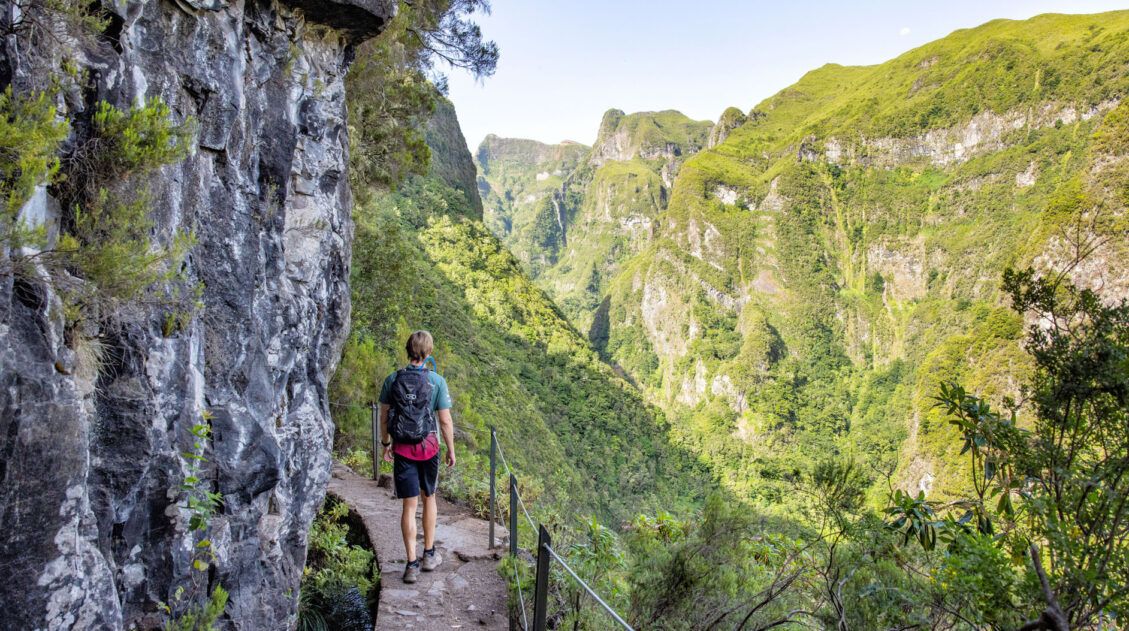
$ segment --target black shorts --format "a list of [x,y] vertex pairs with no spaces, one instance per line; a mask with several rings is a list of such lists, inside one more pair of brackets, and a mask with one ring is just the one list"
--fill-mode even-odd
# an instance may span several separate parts
[[403,499],[420,496],[421,489],[425,497],[434,495],[437,487],[439,468],[439,453],[429,460],[421,461],[413,460],[394,454],[394,481],[397,498]]

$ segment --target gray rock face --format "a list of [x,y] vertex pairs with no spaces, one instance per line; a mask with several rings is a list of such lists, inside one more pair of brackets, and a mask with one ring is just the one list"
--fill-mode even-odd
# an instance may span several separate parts
[[439,178],[447,184],[463,193],[473,218],[481,220],[483,213],[483,204],[478,192],[477,171],[468,150],[453,104],[445,98],[440,98],[432,115],[425,128],[425,137],[428,145],[431,149],[431,161],[429,167],[429,173]]
[[202,580],[231,592],[222,625],[236,629],[286,629],[294,626],[307,533],[329,478],[333,429],[325,391],[348,326],[351,223],[343,78],[352,45],[379,32],[395,11],[391,0],[133,0],[103,4],[114,13],[109,30],[96,39],[42,37],[31,47],[9,35],[0,52],[0,73],[18,93],[44,88],[65,55],[90,72],[87,87],[68,91],[60,102],[67,117],[74,119],[72,144],[82,141],[93,106],[102,99],[124,108],[139,99],[162,97],[178,119],[197,119],[197,149],[185,162],[162,169],[151,181],[156,239],[167,240],[179,230],[192,230],[198,240],[186,264],[187,276],[203,285],[202,305],[184,330],[164,336],[162,309],[138,305],[88,331],[81,344],[65,332],[60,300],[49,283],[33,283],[0,276],[0,569],[0,606],[4,629],[115,629],[160,627],[159,602],[173,602],[176,589],[202,577],[191,568],[192,544],[179,486],[185,476],[191,426],[210,414],[213,434],[203,478],[208,487],[223,493],[223,506],[210,524],[216,559]]

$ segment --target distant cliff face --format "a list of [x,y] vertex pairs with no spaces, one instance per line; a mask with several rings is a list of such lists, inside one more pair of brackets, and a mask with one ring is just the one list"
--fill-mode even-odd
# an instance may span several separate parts
[[202,287],[201,306],[182,331],[162,330],[163,311],[141,303],[85,330],[87,348],[77,348],[64,329],[59,298],[50,284],[0,281],[0,561],[4,627],[24,629],[101,629],[160,627],[159,602],[174,602],[176,590],[191,578],[192,545],[179,487],[186,476],[191,426],[209,417],[212,430],[202,484],[224,495],[209,534],[216,557],[204,582],[221,585],[232,594],[222,624],[229,628],[275,630],[293,627],[308,529],[329,476],[332,432],[325,387],[338,359],[349,316],[348,273],[352,232],[343,87],[350,47],[379,32],[394,12],[386,0],[183,0],[164,2],[130,0],[103,4],[112,13],[107,31],[92,41],[57,29],[28,47],[9,35],[0,62],[16,93],[45,89],[64,57],[88,74],[84,85],[63,94],[62,112],[75,122],[70,146],[80,144],[96,101],[127,107],[138,100],[162,97],[177,118],[198,120],[195,153],[183,163],[164,168],[151,182],[156,239],[165,240],[178,230],[192,231],[198,240],[186,263],[186,275]]
[[429,173],[462,193],[473,213],[473,218],[482,220],[483,204],[478,192],[477,171],[469,153],[453,104],[445,98],[439,98],[436,109],[425,128],[425,138],[431,153]]
[[693,120],[676,111],[626,113],[612,108],[603,117],[592,149],[570,144],[551,147],[531,141],[488,137],[477,152],[488,212],[502,219],[487,224],[508,243],[533,275],[549,286],[574,322],[586,327],[599,303],[606,281],[614,275],[619,263],[646,246],[656,233],[656,217],[664,210],[681,163],[707,145],[712,124]]
[[483,199],[485,222],[495,234],[504,240],[523,262],[538,268],[548,263],[552,255],[553,243],[559,241],[563,232],[562,218],[555,203],[564,188],[566,180],[573,174],[589,151],[589,147],[571,142],[549,145],[530,140],[501,138],[489,134],[476,150],[475,159],[479,172],[478,186]]

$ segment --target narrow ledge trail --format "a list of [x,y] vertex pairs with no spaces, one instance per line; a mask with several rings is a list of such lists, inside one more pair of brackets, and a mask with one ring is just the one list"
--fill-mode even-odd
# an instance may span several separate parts
[[[421,572],[418,583],[408,585],[401,580],[406,560],[399,524],[402,502],[393,498],[391,491],[335,462],[327,492],[342,500],[361,517],[375,551],[381,574],[381,587],[376,625],[376,631],[407,629],[430,631],[457,629],[487,629],[503,631],[509,628],[507,609],[507,585],[497,571],[498,560],[506,548],[507,530],[496,524],[496,548],[488,549],[488,521],[475,517],[465,508],[443,500],[441,481],[436,532],[436,547],[443,556],[443,564],[433,572]],[[420,521],[418,547],[422,552],[422,525]]]

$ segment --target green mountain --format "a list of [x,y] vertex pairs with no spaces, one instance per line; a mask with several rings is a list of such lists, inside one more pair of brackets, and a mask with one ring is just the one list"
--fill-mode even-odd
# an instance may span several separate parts
[[[591,514],[610,520],[626,519],[638,512],[684,507],[704,486],[705,470],[669,441],[665,416],[602,361],[544,293],[529,280],[515,256],[482,224],[478,191],[464,188],[474,167],[450,103],[441,101],[426,129],[432,167],[426,176],[409,177],[396,191],[368,190],[357,196],[364,201],[355,208],[356,231],[352,276],[352,330],[330,393],[335,401],[352,403],[336,411],[338,451],[344,455],[367,448],[371,440],[368,406],[356,403],[376,400],[382,379],[405,360],[402,342],[413,328],[430,329],[436,340],[435,357],[452,390],[460,465],[444,480],[446,491],[485,509],[490,425],[496,427],[508,462],[515,467],[525,500],[538,506],[544,520]],[[543,163],[567,159],[568,146],[557,153],[526,143],[530,156],[545,155]],[[537,184],[536,177],[524,184],[515,175],[513,187]],[[486,217],[496,216],[488,196]],[[505,161],[499,157],[493,165],[502,172]]]
[[684,160],[707,145],[713,124],[692,120],[676,111],[645,112],[628,115],[613,109],[604,114],[596,141],[591,148],[570,144],[551,147],[533,141],[501,139],[490,135],[477,150],[481,188],[487,192],[488,224],[523,262],[530,274],[548,288],[574,323],[585,328],[619,262],[645,248],[656,234],[658,215],[667,208],[671,186]]
[[[554,203],[561,192],[566,177],[575,171],[590,148],[573,142],[548,145],[531,140],[505,139],[490,134],[481,143],[475,155],[475,162],[479,171],[478,187],[484,201],[486,225],[520,258],[527,268],[539,269],[549,264],[557,253],[562,219]],[[532,258],[533,251],[538,253],[537,259]]]
[[[1013,265],[1062,272],[1082,286],[1101,287],[1110,298],[1129,297],[1129,241],[1127,237],[1129,102],[1129,11],[1089,16],[1044,15],[1025,21],[999,20],[958,32],[874,67],[823,66],[755,107],[748,116],[731,107],[716,128],[688,123],[674,113],[605,116],[595,148],[565,180],[567,205],[561,237],[519,257],[548,263],[529,268],[596,347],[667,411],[676,440],[708,462],[724,486],[744,496],[776,501],[789,491],[786,481],[826,455],[848,454],[874,470],[875,492],[885,493],[888,474],[896,485],[944,498],[965,480],[955,431],[932,404],[940,382],[958,379],[993,400],[1021,396],[1017,384],[1029,365],[1017,342],[1024,324],[1005,307],[999,288],[1002,271]],[[480,160],[483,177],[490,183],[492,170]]]

